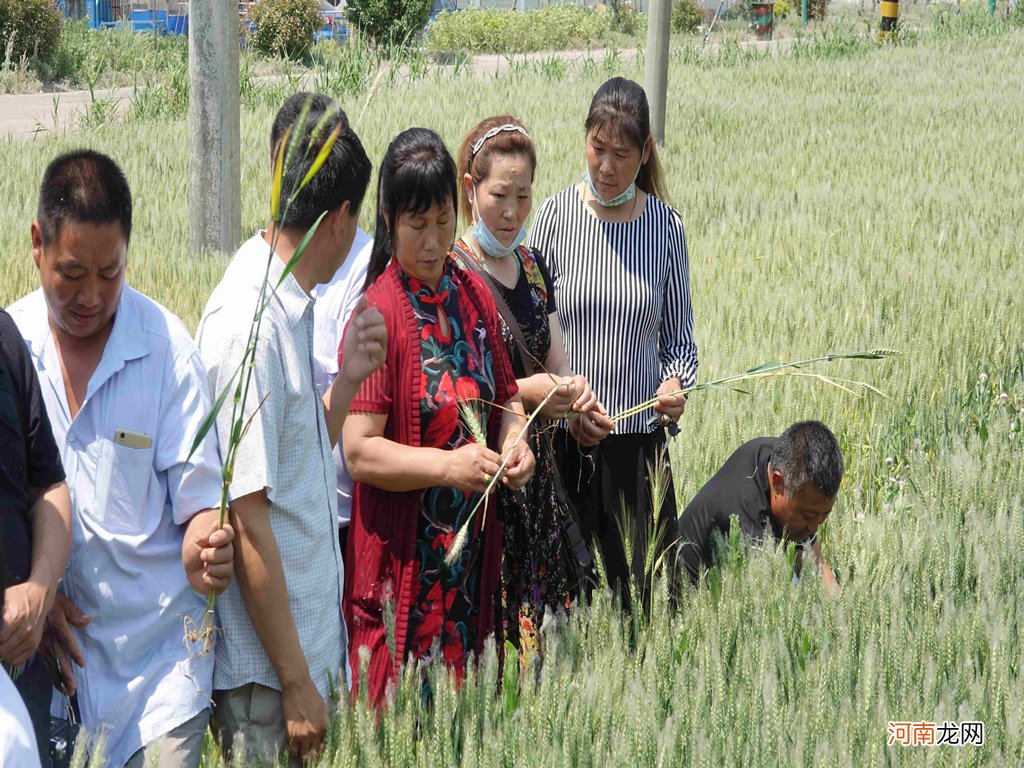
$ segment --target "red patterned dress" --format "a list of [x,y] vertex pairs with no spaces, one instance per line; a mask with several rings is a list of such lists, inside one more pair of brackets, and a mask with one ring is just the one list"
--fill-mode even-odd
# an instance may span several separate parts
[[[435,290],[403,272],[402,282],[420,328],[421,380],[419,399],[422,447],[454,450],[474,440],[460,412],[459,401],[472,402],[486,424],[494,394],[494,380],[486,330],[479,312],[471,302],[460,301],[461,279],[449,265]],[[444,564],[450,545],[480,496],[449,487],[436,487],[425,490],[420,500],[416,552],[419,569],[419,590],[411,613],[410,653],[417,658],[432,659],[440,657],[460,674],[469,653],[476,648],[481,558],[480,538],[481,512],[474,517],[467,545],[452,566]]]

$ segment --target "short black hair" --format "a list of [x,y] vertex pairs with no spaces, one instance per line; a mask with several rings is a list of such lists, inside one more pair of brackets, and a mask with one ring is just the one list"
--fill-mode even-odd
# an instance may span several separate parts
[[[312,180],[299,192],[280,222],[282,226],[308,230],[325,211],[333,211],[349,200],[352,216],[360,209],[370,180],[371,164],[360,140],[351,127],[344,111],[328,96],[318,93],[299,92],[287,99],[278,111],[271,128],[270,144],[272,165],[276,160],[279,145],[290,128],[294,129],[308,105],[308,112],[291,165],[285,168],[282,181],[282,208],[286,197],[305,176],[327,138],[340,125],[340,133],[327,159]],[[290,145],[295,137],[289,135],[288,140]],[[316,146],[310,147],[311,139]]]
[[792,496],[810,482],[825,498],[832,498],[837,494],[844,471],[843,457],[837,438],[825,425],[818,421],[804,421],[792,425],[777,438],[770,462],[773,469],[782,472],[787,496]]
[[126,176],[114,160],[104,154],[91,150],[83,149],[62,154],[52,161],[45,171],[40,189],[37,217],[44,245],[50,245],[58,239],[63,224],[69,220],[79,223],[99,225],[120,222],[127,244],[130,240],[132,225],[132,196]]

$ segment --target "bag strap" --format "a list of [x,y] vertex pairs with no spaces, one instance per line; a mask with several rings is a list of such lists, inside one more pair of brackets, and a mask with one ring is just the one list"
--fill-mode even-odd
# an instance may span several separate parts
[[494,299],[498,311],[510,331],[518,349],[521,359],[528,375],[532,375],[539,372],[534,356],[529,353],[523,332],[504,297],[501,288],[494,277],[482,267],[475,254],[469,253],[457,243],[452,248],[459,256],[462,261],[469,269],[482,277],[487,285]]

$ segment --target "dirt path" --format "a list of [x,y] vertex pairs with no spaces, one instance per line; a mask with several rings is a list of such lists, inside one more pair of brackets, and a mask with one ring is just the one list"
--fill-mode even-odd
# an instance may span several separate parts
[[56,133],[61,134],[75,130],[82,115],[87,113],[94,98],[98,101],[115,102],[127,99],[131,94],[131,89],[96,90],[94,95],[87,90],[47,92],[23,95],[0,95],[0,137],[9,137],[29,139]]
[[[52,134],[63,134],[76,130],[83,115],[87,113],[93,100],[123,103],[132,95],[132,88],[122,88],[111,90],[96,90],[94,97],[88,90],[48,92],[24,95],[0,95],[0,138],[7,137],[30,140]],[[612,55],[623,62],[636,60],[637,49],[618,50],[592,49],[521,54],[510,56],[489,54],[473,56],[472,69],[477,76],[486,77],[506,72],[525,63],[544,62],[560,58],[569,65],[589,59],[599,64]],[[790,48],[793,40],[778,40],[771,42],[753,42],[743,45],[774,53]],[[709,42],[707,48],[710,53],[717,47],[716,42]]]

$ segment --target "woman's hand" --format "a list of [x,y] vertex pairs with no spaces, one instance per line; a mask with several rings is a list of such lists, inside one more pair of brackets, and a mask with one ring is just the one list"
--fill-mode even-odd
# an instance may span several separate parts
[[682,389],[680,379],[674,377],[665,380],[657,390],[658,401],[654,406],[655,411],[666,416],[674,422],[678,422],[685,410],[686,395],[672,395],[671,393],[678,392]]
[[577,374],[571,378],[576,386],[577,396],[575,401],[572,405],[572,411],[576,413],[586,413],[591,411],[600,405],[597,398],[596,394],[586,378]]
[[569,413],[578,395],[577,387],[573,377],[557,377],[541,374],[546,380],[545,396],[555,386],[555,391],[546,402],[540,412],[541,416],[547,419],[556,420],[563,418]]
[[447,466],[444,485],[475,493],[484,493],[499,468],[501,459],[497,453],[477,443],[469,443],[454,450],[445,452]]
[[582,447],[590,448],[595,446],[614,430],[614,425],[603,406],[595,400],[594,406],[589,410],[578,415],[569,421],[569,432]]
[[509,455],[502,478],[502,483],[512,490],[517,490],[523,487],[532,479],[535,468],[535,458],[525,440],[518,440],[519,434],[518,430],[512,430],[508,436],[503,447],[503,455]]

